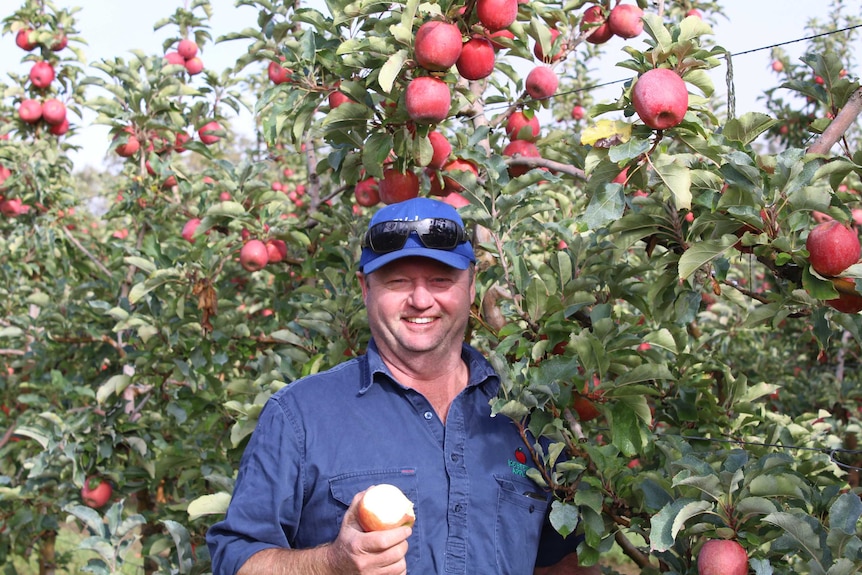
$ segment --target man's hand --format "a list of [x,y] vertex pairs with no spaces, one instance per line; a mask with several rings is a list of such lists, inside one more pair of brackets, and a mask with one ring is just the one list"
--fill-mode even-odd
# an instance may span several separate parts
[[338,537],[329,547],[329,554],[334,571],[338,573],[388,575],[406,575],[406,555],[408,547],[407,539],[412,533],[411,527],[399,527],[392,529],[367,533],[362,531],[357,518],[358,508],[363,493],[358,493],[353,499],[344,517]]
[[358,522],[357,513],[359,502],[363,493],[359,493],[353,499],[342,522],[338,536],[333,542],[310,549],[267,549],[254,554],[241,568],[238,575],[407,575],[406,555],[408,547],[407,538],[413,533],[410,527],[399,527],[385,531],[363,532]]

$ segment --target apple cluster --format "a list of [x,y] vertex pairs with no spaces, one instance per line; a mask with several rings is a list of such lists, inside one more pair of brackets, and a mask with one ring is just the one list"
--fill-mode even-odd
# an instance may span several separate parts
[[168,64],[183,66],[189,75],[193,76],[201,73],[204,68],[203,62],[198,55],[199,47],[192,39],[184,38],[178,42],[176,50],[165,53],[165,59]]
[[[19,102],[17,110],[18,117],[28,128],[44,127],[52,135],[61,136],[67,133],[70,128],[65,103],[56,97],[49,97],[56,75],[55,65],[56,53],[65,49],[68,44],[68,38],[63,29],[50,34],[51,41],[47,45],[38,41],[42,34],[30,27],[18,29],[15,38],[16,46],[27,52],[32,52],[37,48],[41,48],[41,58],[35,60],[29,72],[30,90],[29,96]],[[18,198],[6,198],[4,194],[6,190],[5,181],[12,176],[12,170],[0,164],[0,213],[7,217],[15,217],[27,213],[31,207]]]

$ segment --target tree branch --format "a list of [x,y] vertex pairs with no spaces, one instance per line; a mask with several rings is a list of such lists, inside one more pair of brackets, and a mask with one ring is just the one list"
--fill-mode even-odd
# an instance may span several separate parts
[[552,171],[561,173],[575,177],[584,181],[588,179],[584,171],[574,166],[545,158],[537,157],[529,157],[518,155],[506,159],[507,165],[519,165],[531,167],[545,167]]
[[850,97],[847,102],[817,140],[808,148],[808,153],[815,154],[828,154],[833,145],[840,141],[843,136],[862,111],[862,88],[858,88]]

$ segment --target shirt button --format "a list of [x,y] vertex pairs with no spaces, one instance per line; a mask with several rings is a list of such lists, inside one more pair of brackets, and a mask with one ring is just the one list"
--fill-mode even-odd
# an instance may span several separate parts
[[457,504],[454,506],[454,510],[456,513],[460,513],[462,510],[462,506],[461,504]]
[[450,457],[453,462],[458,462],[459,459],[459,455],[454,453],[450,455]]
[[434,417],[433,416],[432,412],[428,411],[426,411],[423,415],[426,420],[430,420]]

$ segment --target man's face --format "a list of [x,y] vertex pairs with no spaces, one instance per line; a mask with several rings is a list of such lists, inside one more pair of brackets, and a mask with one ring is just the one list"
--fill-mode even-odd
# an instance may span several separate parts
[[360,276],[371,331],[383,357],[392,361],[394,357],[406,362],[412,357],[430,352],[446,354],[456,348],[459,355],[469,315],[470,307],[475,298],[475,287],[473,269],[459,270],[427,258],[417,257],[397,260],[365,276]]

